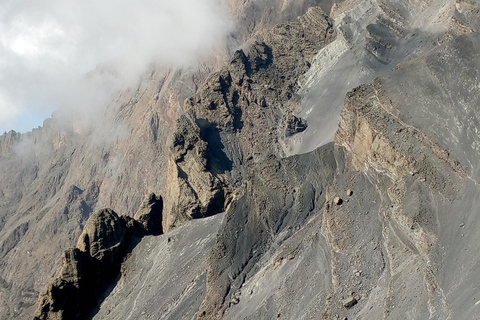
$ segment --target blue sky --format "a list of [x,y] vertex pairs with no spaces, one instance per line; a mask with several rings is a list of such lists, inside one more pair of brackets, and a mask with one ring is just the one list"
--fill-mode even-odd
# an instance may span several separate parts
[[45,119],[51,116],[51,112],[47,110],[43,111],[33,111],[27,112],[19,116],[12,119],[10,123],[8,123],[4,126],[0,132],[2,134],[13,129],[18,132],[24,132],[31,131],[32,129],[42,125]]

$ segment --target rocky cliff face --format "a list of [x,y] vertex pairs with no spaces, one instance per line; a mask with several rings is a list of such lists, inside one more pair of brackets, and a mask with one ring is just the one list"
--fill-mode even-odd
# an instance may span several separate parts
[[62,258],[62,269],[55,279],[48,285],[40,295],[39,301],[34,319],[84,319],[91,318],[96,309],[98,304],[111,289],[114,284],[114,280],[118,277],[122,262],[144,235],[152,234],[156,235],[161,234],[161,220],[163,205],[161,198],[157,198],[156,194],[150,194],[144,201],[133,219],[127,216],[120,216],[111,209],[102,209],[93,214],[88,220],[78,240],[76,247],[66,250]]
[[[139,144],[120,139],[111,143],[111,151],[98,162],[96,150],[107,150],[87,143],[80,152],[69,144],[73,138],[56,127],[55,120],[29,136],[49,141],[48,148],[36,149],[35,157],[12,158],[11,154],[25,138],[11,132],[0,139],[2,158],[9,167],[0,167],[10,184],[2,188],[2,208],[10,209],[14,202],[16,215],[5,214],[0,221],[4,271],[0,293],[6,297],[12,291],[13,297],[3,300],[9,317],[26,309],[39,285],[49,277],[29,283],[20,271],[33,263],[14,265],[37,238],[63,228],[70,232],[53,237],[73,244],[85,224],[78,246],[65,252],[62,271],[41,295],[38,317],[65,319],[78,316],[81,300],[68,307],[57,292],[75,296],[87,276],[86,267],[100,255],[122,272],[117,285],[98,310],[97,319],[117,318],[136,319],[153,315],[165,318],[242,319],[303,318],[330,319],[473,319],[479,317],[476,264],[478,205],[478,136],[479,5],[474,1],[356,1],[328,2],[307,10],[311,3],[229,2],[240,21],[240,36],[230,45],[244,44],[222,69],[207,76],[205,69],[190,81],[192,88],[170,96],[175,102],[188,93],[184,108],[170,108],[170,120],[183,110],[170,141],[158,132],[162,116],[150,118],[144,102],[155,98],[148,89],[113,114],[129,122],[138,120],[139,130],[163,146],[154,162],[148,153],[144,158],[150,169],[114,177],[99,175],[99,185],[85,184],[71,173],[77,167],[91,170],[85,181],[115,163],[110,155],[131,144],[132,157],[121,163],[126,172],[152,142]],[[105,212],[90,218],[121,227],[105,232],[85,220],[94,208],[117,202],[131,217],[145,187],[136,188],[152,176],[166,178],[161,216],[154,205],[162,200],[154,196],[147,198],[133,220]],[[134,224],[138,235],[168,233],[142,240],[122,268],[120,258],[111,258],[112,252],[124,252],[123,238]],[[194,220],[225,211],[225,217],[219,229]],[[169,73],[161,87],[160,102],[166,90],[183,77],[178,73]],[[69,199],[61,219],[50,213],[66,203],[62,199]],[[152,282],[151,265],[164,282]],[[268,14],[270,4],[279,11],[279,15]],[[45,158],[56,160],[45,170]],[[82,153],[82,161],[68,162]],[[51,256],[60,246],[49,246]],[[51,265],[34,262],[46,270]],[[13,302],[17,303],[18,312],[12,309]],[[175,282],[169,276],[184,279]]]
[[241,50],[236,52],[229,66],[208,77],[205,84],[193,98],[187,100],[185,108],[187,114],[180,118],[177,130],[174,134],[166,196],[165,230],[189,219],[219,212],[226,209],[233,195],[234,190],[240,190],[253,173],[269,175],[268,171],[262,170],[263,162],[274,161],[284,155],[281,143],[291,134],[288,120],[299,107],[297,78],[308,70],[313,54],[331,41],[335,37],[330,20],[319,7],[311,9],[295,22],[278,26],[262,36],[262,41],[254,42],[246,54]]
[[[38,294],[47,282],[56,275],[61,252],[74,245],[88,218],[94,212],[107,206],[133,217],[144,195],[152,191],[160,192],[164,189],[167,173],[169,147],[177,116],[183,113],[183,103],[186,98],[193,96],[208,74],[219,69],[226,59],[230,60],[231,52],[254,34],[260,34],[275,24],[294,19],[317,1],[289,1],[281,5],[260,0],[247,2],[233,1],[228,2],[235,19],[239,21],[237,28],[227,40],[224,48],[218,49],[215,56],[197,66],[179,70],[156,67],[147,71],[136,87],[127,89],[114,95],[105,110],[94,123],[82,122],[72,119],[66,121],[57,114],[45,122],[43,127],[22,135],[12,132],[0,137],[1,152],[0,161],[0,262],[0,319],[16,318],[27,319],[33,313]],[[34,276],[30,274],[31,269],[39,270]]]
[[[1,164],[0,242],[2,267],[0,273],[5,285],[0,291],[1,301],[0,318],[5,319],[20,316],[28,308],[31,312],[36,300],[35,296],[56,272],[53,262],[59,260],[61,252],[74,244],[87,220],[94,211],[107,206],[133,216],[143,197],[148,192],[162,190],[166,175],[167,132],[173,127],[177,107],[172,100],[172,108],[159,108],[172,93],[162,92],[158,102],[152,92],[153,83],[169,78],[158,73],[153,76],[154,80],[129,93],[123,93],[116,107],[104,120],[103,128],[97,131],[90,128],[80,130],[55,118],[46,121],[43,127],[22,135],[16,134],[14,143],[9,142],[11,133],[1,137],[3,150],[0,160]],[[114,118],[109,116],[120,109],[122,114]],[[30,269],[37,269],[39,273],[31,278]],[[159,159],[159,165],[151,166],[151,159]],[[131,180],[127,177],[134,174],[138,179]],[[127,189],[136,190],[131,194],[126,192]]]
[[[208,260],[207,286],[206,297],[196,316],[200,318],[262,319],[304,317],[328,319],[346,318],[425,319],[477,318],[475,287],[466,280],[475,278],[472,267],[476,264],[464,255],[477,246],[472,242],[476,233],[463,221],[475,221],[475,176],[475,104],[479,100],[475,90],[477,34],[471,29],[459,28],[456,23],[472,25],[464,14],[460,23],[453,3],[431,3],[430,10],[442,8],[453,14],[444,19],[448,22],[438,43],[425,49],[426,54],[419,57],[414,55],[391,71],[371,83],[360,86],[347,95],[333,144],[327,144],[311,153],[282,159],[285,145],[278,142],[285,136],[273,135],[277,150],[269,154],[266,150],[271,146],[261,139],[255,140],[264,150],[248,157],[255,165],[245,162],[237,164],[227,152],[233,140],[237,150],[250,150],[223,133],[220,146],[232,161],[232,173],[237,169],[243,183],[231,203]],[[212,122],[225,119],[234,124],[235,114],[216,116]],[[268,119],[281,125],[281,117]],[[394,13],[382,4],[382,12]],[[388,54],[396,55],[393,45]],[[382,63],[381,55],[372,55]],[[236,139],[242,140],[241,133],[236,133]],[[469,15],[478,9],[470,7]],[[464,266],[453,261],[463,261]]]

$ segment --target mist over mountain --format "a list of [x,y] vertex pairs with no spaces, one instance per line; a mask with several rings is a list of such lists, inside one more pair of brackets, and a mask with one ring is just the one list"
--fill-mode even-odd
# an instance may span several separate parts
[[[72,112],[80,109],[85,115],[102,108],[113,92],[136,84],[149,65],[153,64],[168,67],[192,66],[208,58],[222,43],[233,26],[233,21],[226,9],[214,0],[154,1],[144,0],[137,4],[126,1],[65,1],[51,0],[40,3],[31,0],[13,1],[8,0],[1,3],[0,18],[0,49],[2,53],[0,63],[0,132],[9,131],[21,127],[23,132],[32,129],[23,123],[30,113],[45,115],[62,108]],[[95,79],[84,75],[95,69]]]
[[[245,1],[232,0],[220,2],[158,2],[102,4],[93,16],[86,6],[62,16],[68,6],[51,1],[44,6],[31,2],[30,14],[42,22],[57,17],[63,29],[93,18],[84,28],[86,48],[99,48],[92,57],[118,57],[90,67],[73,88],[69,82],[58,91],[66,99],[44,126],[27,133],[7,132],[0,139],[0,319],[417,319],[475,319],[479,317],[478,265],[478,150],[480,43],[480,4],[473,0],[391,0]],[[17,2],[8,2],[3,13],[13,21],[26,14]],[[162,38],[156,29],[167,25],[175,31]],[[117,33],[130,41],[102,42]],[[137,28],[125,21],[142,21]],[[112,8],[112,21],[103,19]]]

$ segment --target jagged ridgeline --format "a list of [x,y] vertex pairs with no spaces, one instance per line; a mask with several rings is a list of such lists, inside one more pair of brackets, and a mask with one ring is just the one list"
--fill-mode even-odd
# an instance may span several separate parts
[[[163,197],[150,194],[132,219],[103,208],[89,217],[75,247],[64,252],[61,271],[40,295],[35,319],[469,319],[480,318],[477,264],[479,217],[480,141],[479,137],[480,3],[472,0],[392,1],[355,1],[321,2],[324,10],[309,3],[298,4],[254,1],[244,7],[232,0],[232,9],[244,9],[244,28],[250,30],[247,39],[220,70],[201,77],[202,84],[187,98],[168,145],[168,171]],[[68,188],[72,205],[91,209],[94,188]],[[281,23],[265,31],[254,28],[276,19],[257,14],[271,5],[278,10]],[[21,221],[12,239],[28,232],[30,220]],[[12,133],[3,139],[7,144],[20,138]],[[292,156],[292,150],[306,151]]]
[[[285,177],[279,177],[279,161],[285,156],[279,141],[305,129],[305,123],[293,115],[300,107],[296,93],[298,89],[298,80],[309,68],[311,59],[316,52],[335,38],[331,20],[319,7],[311,9],[296,22],[278,26],[264,35],[263,39],[252,44],[246,54],[241,50],[236,52],[230,64],[219,72],[214,73],[207,78],[205,84],[193,98],[187,100],[184,115],[179,118],[172,142],[163,218],[156,220],[167,232],[191,219],[204,217],[223,212],[246,192],[263,192],[264,188],[278,189],[289,180],[291,163],[285,163]],[[53,292],[58,291],[58,282],[69,278],[70,264],[64,262],[60,276],[49,286],[41,299],[37,314],[39,319],[48,319],[62,313],[63,308],[55,307]],[[136,220],[125,221],[126,217],[118,218],[113,212],[104,210],[96,213],[88,221],[75,252],[84,248],[89,241],[87,229],[101,231],[105,214],[109,213],[109,220],[122,221],[118,228],[125,231],[121,234],[138,234],[124,226],[130,223],[132,228],[136,226]],[[263,233],[277,232],[286,227],[276,222],[285,219],[272,211],[273,216],[262,217],[268,221],[265,229],[252,236],[251,241],[266,245]],[[325,164],[326,170],[321,169],[314,177],[320,176],[315,185],[332,176],[333,157],[329,157]],[[108,274],[116,275],[125,250],[119,248],[120,252],[115,260],[118,264],[117,269],[98,267],[108,270]],[[312,211],[305,208],[303,214],[291,220],[293,224],[302,224]],[[253,190],[246,189],[247,181],[259,179],[264,182]],[[93,301],[88,301],[83,305],[75,306],[79,310],[91,310]],[[310,197],[314,195],[314,186],[309,183],[303,186]],[[115,238],[114,248],[128,246],[120,239]],[[84,317],[88,314],[69,311],[69,316]],[[96,292],[105,291],[108,281],[104,284],[99,283]],[[286,191],[275,196],[280,200],[286,196]],[[82,287],[91,290],[92,285],[74,285]],[[290,205],[302,206],[307,204],[296,204],[295,197]],[[75,301],[87,291],[79,291],[78,295]],[[294,192],[292,184],[288,193]],[[102,234],[108,234],[112,232],[98,231]],[[257,259],[263,252],[258,250]],[[305,178],[295,177],[301,182]],[[269,198],[268,192],[262,196]],[[73,259],[73,264],[78,264],[77,260]],[[67,296],[63,292],[59,296]],[[71,249],[65,255],[70,255]]]

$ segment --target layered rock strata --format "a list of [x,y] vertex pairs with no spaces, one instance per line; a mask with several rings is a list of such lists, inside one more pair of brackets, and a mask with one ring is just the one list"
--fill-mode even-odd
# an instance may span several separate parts
[[[188,221],[227,210],[208,259],[206,280],[189,277],[192,284],[182,282],[183,290],[159,289],[172,299],[170,303],[163,301],[160,317],[173,314],[204,319],[261,319],[284,318],[346,319],[474,319],[479,317],[477,293],[478,207],[479,144],[478,137],[478,73],[479,67],[478,4],[469,2],[432,1],[421,6],[422,11],[449,21],[435,42],[423,45],[422,55],[414,55],[391,71],[384,69],[386,74],[349,92],[344,103],[334,141],[305,154],[285,158],[285,141],[294,123],[296,132],[303,120],[293,118],[300,105],[298,81],[309,68],[315,52],[329,44],[336,36],[330,19],[316,7],[296,22],[280,26],[261,36],[244,51],[238,51],[229,65],[210,76],[194,97],[186,102],[187,114],[179,119],[171,148],[165,215],[160,220],[167,231]],[[392,64],[396,48],[392,43],[400,40],[412,2],[405,8],[381,2],[377,25],[369,25],[366,46],[369,50],[369,61]],[[162,294],[149,286],[135,289],[134,297],[122,291],[105,305],[99,318],[108,317],[109,311],[127,297],[149,309]],[[179,265],[196,264],[196,260],[181,260],[189,246],[186,242],[178,254]],[[83,265],[74,262],[65,272],[76,275]],[[130,315],[151,316],[133,306]],[[181,311],[187,299],[195,310]],[[139,257],[131,269],[141,268],[142,263]],[[206,292],[195,287],[206,285]]]

